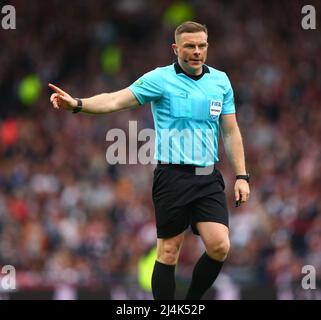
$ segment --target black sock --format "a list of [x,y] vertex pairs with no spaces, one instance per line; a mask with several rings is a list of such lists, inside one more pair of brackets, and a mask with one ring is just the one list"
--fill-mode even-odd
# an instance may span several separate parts
[[175,293],[175,265],[167,265],[156,261],[154,267],[152,278],[152,289],[153,295],[155,300],[173,300]]
[[185,300],[200,300],[204,293],[211,287],[218,275],[222,267],[223,262],[211,259],[205,252],[200,258],[196,264],[193,271],[192,280]]

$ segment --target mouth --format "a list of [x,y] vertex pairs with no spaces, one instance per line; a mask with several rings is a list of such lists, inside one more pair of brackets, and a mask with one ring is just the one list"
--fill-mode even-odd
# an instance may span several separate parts
[[202,60],[200,59],[190,59],[189,61],[193,64],[197,64],[202,62]]

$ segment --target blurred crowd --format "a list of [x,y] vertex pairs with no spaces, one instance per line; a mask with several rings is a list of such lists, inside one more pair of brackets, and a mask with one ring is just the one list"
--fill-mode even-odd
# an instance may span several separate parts
[[[73,296],[66,288],[106,288],[106,299],[137,299],[144,294],[137,281],[138,261],[155,245],[156,234],[151,192],[154,165],[109,165],[106,160],[106,134],[109,129],[118,128],[128,131],[129,120],[137,120],[139,129],[154,127],[149,105],[129,111],[99,116],[69,113],[53,109],[49,102],[50,91],[46,87],[48,82],[55,83],[74,96],[84,97],[125,88],[148,70],[174,62],[171,46],[175,26],[163,17],[175,1],[139,0],[97,1],[16,1],[10,1],[15,6],[17,15],[17,30],[0,30],[0,266],[11,264],[17,269],[17,289],[63,288],[61,298]],[[316,8],[317,30],[304,30],[301,26],[301,1],[200,1],[184,1],[192,10],[194,20],[206,24],[209,30],[209,51],[208,64],[227,73],[234,88],[238,119],[244,140],[248,170],[251,174],[251,201],[236,209],[234,205],[234,176],[221,144],[219,168],[225,178],[230,214],[231,251],[214,288],[213,299],[240,299],[244,291],[256,288],[263,298],[267,289],[277,299],[321,299],[321,150],[320,146],[321,128],[321,7],[319,1],[310,1]],[[178,284],[184,289],[190,278],[194,264],[204,249],[198,238],[188,231],[177,270]],[[42,90],[38,100],[29,106],[19,100],[18,89],[21,79],[28,74],[35,74],[41,79]],[[116,45],[121,53],[121,66],[115,73],[105,72],[101,66],[101,53],[107,45]],[[312,265],[316,272],[316,289],[311,291],[301,288],[304,265]]]

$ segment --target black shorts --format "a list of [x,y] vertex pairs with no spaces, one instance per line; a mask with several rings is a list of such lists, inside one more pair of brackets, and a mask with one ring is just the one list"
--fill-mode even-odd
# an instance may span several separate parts
[[220,172],[215,168],[211,174],[207,175],[195,175],[195,166],[190,165],[158,164],[154,171],[154,176],[152,193],[156,216],[157,238],[167,238],[175,236],[181,233],[191,225],[193,233],[199,235],[196,225],[197,222],[215,222],[223,224],[228,227],[228,212],[225,194],[224,192],[225,186],[223,178]]

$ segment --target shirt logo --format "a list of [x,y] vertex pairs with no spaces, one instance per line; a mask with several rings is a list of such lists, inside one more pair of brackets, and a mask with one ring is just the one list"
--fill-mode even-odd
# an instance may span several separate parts
[[216,100],[210,100],[210,116],[213,120],[214,119],[220,115],[222,110],[222,101]]
[[143,80],[141,79],[139,79],[135,81],[134,84],[135,86],[139,86],[143,84]]

